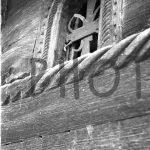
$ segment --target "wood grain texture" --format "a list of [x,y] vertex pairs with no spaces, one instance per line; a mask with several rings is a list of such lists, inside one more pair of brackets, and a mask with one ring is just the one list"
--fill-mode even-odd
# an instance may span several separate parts
[[83,128],[73,130],[69,130],[66,132],[55,134],[49,135],[43,134],[39,136],[27,139],[17,143],[14,143],[2,146],[2,150],[17,150],[15,149],[22,150],[51,150],[49,149],[56,150],[71,150],[69,149],[86,150],[92,149],[97,150],[114,150],[118,149],[123,150],[128,150],[132,149],[141,150],[146,150],[150,147],[149,138],[150,132],[149,134],[150,124],[150,115],[145,115],[147,116],[142,116],[119,121],[109,122],[105,124],[97,124],[94,126],[92,125],[88,126],[84,125]]
[[36,0],[38,1],[32,0],[14,0],[13,2],[10,0],[9,3],[8,19],[7,19],[5,24],[2,28],[2,53],[3,51],[2,60],[2,84],[6,84],[10,80],[14,78],[9,76],[12,74],[17,77],[18,76],[23,73],[29,73],[31,72],[30,59],[33,57],[37,57],[37,52],[39,56],[39,51],[41,50],[42,40],[42,29],[44,25],[42,25],[44,19],[45,20],[45,16],[49,8],[45,8],[46,2],[43,4],[41,0]]
[[[41,2],[39,1],[38,0],[36,4],[34,0],[32,0],[29,2],[26,0],[24,1],[16,1],[17,4],[14,3],[12,7],[9,12],[9,16],[7,20],[6,24],[2,29],[3,38],[2,42],[4,50],[2,51],[5,52],[9,50],[10,50],[11,45],[24,38],[25,38],[23,43],[23,40],[19,45],[23,44],[28,45],[32,44],[33,41],[32,36],[35,35],[36,30],[38,25],[39,25],[38,23],[40,19],[40,14],[39,10]],[[30,35],[28,38],[25,37],[28,35]],[[30,37],[31,40],[30,41],[29,38]],[[12,46],[15,47],[15,45]]]
[[[24,102],[14,104],[10,107],[6,107],[2,114],[3,123],[2,128],[2,142],[6,143],[18,141],[21,139],[25,139],[30,137],[37,136],[44,133],[48,134],[52,134],[66,131],[72,129],[80,128],[84,125],[100,123],[104,123],[110,121],[119,120],[134,117],[146,114],[148,114],[150,109],[150,105],[149,101],[150,97],[149,91],[150,87],[149,72],[150,74],[149,66],[150,62],[149,60],[141,63],[141,98],[137,98],[136,88],[136,77],[135,64],[133,64],[129,67],[121,70],[120,73],[120,82],[118,87],[116,91],[111,95],[107,97],[97,97],[90,91],[88,81],[83,81],[79,83],[80,98],[75,100],[74,95],[74,85],[71,84],[66,86],[66,94],[65,98],[60,98],[59,94],[60,90],[59,88],[48,91],[42,94],[35,98],[34,97],[26,99],[24,99]],[[114,69],[110,69],[106,71],[105,70],[105,74],[94,79],[94,84],[96,89],[100,92],[105,92],[111,89],[114,79]]]
[[150,27],[150,11],[149,7],[150,5],[150,1],[148,0],[136,0],[132,1],[128,0],[124,0],[123,2],[122,15],[122,25],[123,34],[122,32],[123,38],[124,38],[134,33],[138,32],[142,30]]
[[108,0],[103,0],[101,1],[101,5],[100,18],[101,16],[99,23],[100,28],[99,33],[99,41],[98,46],[101,47],[109,45],[113,43],[113,38],[112,40],[113,32],[112,34],[113,29],[112,28],[113,26],[111,22],[112,22],[112,11],[113,13],[112,6],[112,1]]

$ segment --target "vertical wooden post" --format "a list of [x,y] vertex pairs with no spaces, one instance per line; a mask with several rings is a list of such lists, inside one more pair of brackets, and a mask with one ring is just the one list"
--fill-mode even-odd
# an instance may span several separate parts
[[98,48],[111,44],[119,42],[122,38],[122,6],[123,0],[101,0],[100,12],[99,25],[98,43]]
[[98,44],[98,48],[103,47],[101,46],[106,46],[112,44],[112,25],[111,27],[112,19],[112,0],[101,0],[100,12],[99,27],[99,33]]
[[59,34],[59,27],[60,21],[62,10],[63,8],[64,0],[62,0],[58,6],[57,9],[57,11],[54,17],[53,22],[51,29],[50,41],[49,42],[49,47],[47,55],[47,60],[48,68],[51,68],[53,66],[54,60],[55,52],[57,45],[58,38]]
[[104,6],[104,0],[99,0],[101,1],[100,4],[100,8],[99,21],[99,27],[98,40],[98,46],[97,44],[98,50],[102,45],[102,22],[103,18],[102,20],[103,14],[102,16],[103,12],[104,8],[103,10]]
[[[37,29],[36,37],[33,49],[33,58],[41,58],[43,47],[44,45],[43,40],[44,42],[44,37],[45,25],[46,27],[45,23],[43,26],[44,15],[46,12],[46,10],[45,5],[46,5],[44,1],[40,1],[41,3],[39,10],[39,17],[40,15],[39,25]],[[46,19],[47,21],[47,18]]]
[[[76,53],[75,50],[75,43],[73,43],[71,48],[72,49],[68,51],[69,54],[67,55],[69,55],[67,59],[70,60],[70,59],[74,59]],[[76,19],[74,29],[77,29],[78,28],[79,20],[77,17],[77,21]]]
[[112,3],[112,22],[113,36],[113,43],[116,43],[120,41],[121,39],[122,41],[122,8],[123,0],[113,0]]

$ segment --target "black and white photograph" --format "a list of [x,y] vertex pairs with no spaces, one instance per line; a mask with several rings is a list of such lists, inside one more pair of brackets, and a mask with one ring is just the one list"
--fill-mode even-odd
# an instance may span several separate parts
[[1,97],[1,118],[1,150],[150,150],[150,0],[1,0],[1,79],[1,85],[0,89]]

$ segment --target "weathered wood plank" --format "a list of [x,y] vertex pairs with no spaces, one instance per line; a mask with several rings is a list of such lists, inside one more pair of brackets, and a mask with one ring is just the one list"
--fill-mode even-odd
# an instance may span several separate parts
[[[82,81],[79,85],[80,96],[78,100],[74,98],[74,85],[72,84],[66,86],[66,94],[65,98],[60,98],[59,94],[60,90],[59,88],[46,92],[34,98],[24,99],[25,102],[21,104],[18,103],[9,107],[3,111],[2,116],[3,121],[2,128],[2,142],[4,143],[13,142],[45,133],[51,134],[61,132],[72,129],[79,128],[86,124],[104,123],[108,121],[113,121],[132,117],[148,114],[150,109],[150,92],[150,83],[149,76],[150,72],[149,65],[150,61],[146,61],[141,64],[141,98],[137,98],[136,88],[136,73],[132,63],[130,70],[129,68],[126,68],[120,71],[120,82],[118,87],[116,91],[111,95],[104,97],[97,97],[90,91],[88,82]],[[100,92],[105,92],[111,89],[113,84],[114,76],[114,71],[110,69],[106,71],[104,76],[95,77],[94,82],[95,88]]]
[[122,15],[124,19],[122,20],[123,22],[122,30],[123,32],[122,31],[123,38],[124,38],[130,35],[139,31],[150,27],[149,22],[150,24],[150,11],[149,7],[150,5],[150,1],[148,0],[137,0],[133,1],[125,0],[123,2],[123,8]]
[[[115,106],[109,107],[103,107],[103,109],[101,109],[101,105],[99,103],[91,104],[87,104],[83,106],[73,106],[69,108],[69,106],[64,109],[62,105],[63,110],[59,110],[51,112],[50,110],[50,106],[49,106],[45,108],[24,116],[13,121],[6,123],[2,126],[2,142],[4,143],[15,142],[21,139],[28,138],[33,136],[37,136],[43,133],[47,133],[52,134],[67,131],[65,130],[75,129],[81,127],[86,124],[106,123],[107,122],[123,119],[125,119],[149,113],[150,107],[149,97],[144,100],[142,100],[132,104],[130,103],[124,104],[119,106],[119,104]],[[130,101],[131,101],[136,98],[129,95],[128,96],[130,97]],[[120,99],[122,98],[121,96]]]
[[26,73],[30,73],[31,68],[30,63],[30,58],[40,56],[42,52],[41,50],[44,40],[44,36],[43,31],[45,28],[47,17],[48,9],[48,5],[47,3],[40,0],[34,1],[36,0],[12,0],[14,1],[9,1],[8,6],[8,17],[6,21],[6,23],[2,28],[2,53],[3,51],[2,60],[2,70],[1,68],[2,76],[2,84],[5,84],[9,82],[13,79],[18,77],[21,74]]
[[[27,139],[21,142],[10,144],[3,146],[2,147],[3,150],[10,150],[14,149],[25,150],[29,149],[44,150],[48,150],[52,149],[55,150],[62,149],[60,150],[80,149],[85,150],[89,149],[100,150],[100,149],[115,150],[120,148],[131,149],[139,149],[139,150],[150,147],[149,137],[150,133],[148,131],[150,127],[150,115],[145,115],[147,116],[142,116],[114,122],[109,122],[105,124],[103,124],[92,126],[86,126],[86,125],[82,128],[74,130],[70,130],[67,132],[49,135],[40,135],[39,137],[35,137]],[[89,134],[89,129],[91,129],[91,131]]]
[[[6,119],[6,121],[10,121],[11,119],[15,119],[17,116],[24,115],[25,112],[28,113],[39,108],[44,107],[50,104],[54,104],[58,102],[58,104],[60,100],[52,97],[56,92],[59,98],[60,93],[60,89],[58,88],[57,88],[50,91],[51,93],[51,98],[47,97],[47,93],[48,91],[36,97],[29,98],[23,99],[17,102],[12,104],[5,107],[3,107],[4,113],[4,117],[2,113],[2,117]],[[105,103],[106,102],[105,98],[108,101],[113,98],[115,98],[119,95],[122,95],[136,90],[136,75],[135,64],[133,64],[126,68],[120,71],[120,79],[118,87],[118,90],[110,96],[108,97],[102,97],[98,99],[103,99],[103,101],[101,102]],[[95,88],[101,92],[107,91],[110,90],[113,84],[114,77],[114,70],[112,69],[107,69],[103,75],[102,74],[96,79],[100,82],[95,82],[95,79],[94,82]],[[80,104],[83,104],[91,101],[92,100],[88,100],[90,95],[92,95],[92,93],[89,88],[89,83],[86,81],[81,81],[80,83],[79,81],[79,86],[82,92],[80,92],[80,101],[79,99]],[[141,77],[142,75],[141,83],[143,88],[148,88],[149,86],[149,82],[147,82],[147,81],[149,77],[150,70],[149,68],[150,60],[149,60],[142,63],[141,64]],[[67,93],[72,94],[72,97],[74,97],[73,92],[74,92],[73,85],[72,86],[71,84],[66,86],[66,99],[68,99],[70,95],[67,94]],[[71,103],[75,101],[73,100],[69,100]],[[42,98],[40,97],[45,97],[44,102]],[[83,97],[87,97],[87,99],[81,98]],[[60,101],[63,102],[63,101],[64,100]],[[128,78],[131,77],[133,78]],[[32,108],[31,110],[29,109]]]

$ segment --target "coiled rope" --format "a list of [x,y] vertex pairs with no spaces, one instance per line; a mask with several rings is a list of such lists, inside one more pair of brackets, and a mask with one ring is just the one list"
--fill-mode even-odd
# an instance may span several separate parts
[[[67,61],[63,63],[52,68],[47,69],[46,71],[39,81],[35,82],[35,84],[31,85],[31,79],[33,79],[37,77],[32,77],[30,76],[20,80],[18,80],[10,84],[2,86],[2,94],[3,104],[1,105],[7,105],[11,102],[17,101],[17,100],[26,98],[31,96],[30,92],[32,87],[32,86],[36,86],[33,92],[35,96],[42,93],[43,92],[59,86],[62,84],[67,84],[72,82],[79,81],[86,77],[88,77],[92,74],[90,70],[93,64],[98,64],[98,68],[93,75],[94,75],[101,71],[101,70],[105,70],[107,66],[111,67],[113,64],[117,64],[116,69],[120,69],[128,65],[129,63],[134,61],[138,63],[148,59],[150,56],[150,28],[149,28],[139,33],[135,34],[134,34],[124,39],[118,43],[117,44],[104,47],[92,53],[87,54],[80,57],[74,60]],[[78,70],[77,74],[77,78],[74,78],[74,73],[77,69]],[[14,87],[16,88],[11,88]]]

